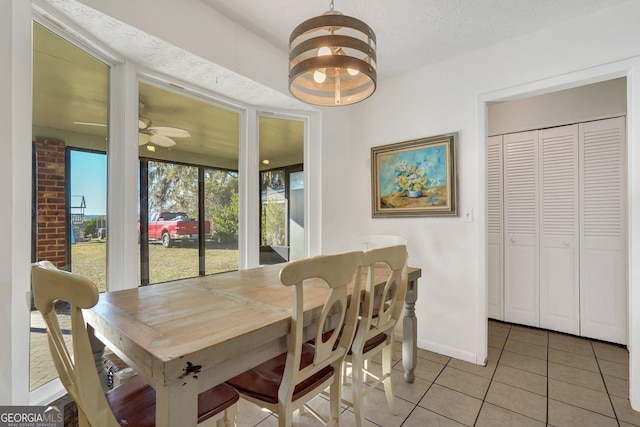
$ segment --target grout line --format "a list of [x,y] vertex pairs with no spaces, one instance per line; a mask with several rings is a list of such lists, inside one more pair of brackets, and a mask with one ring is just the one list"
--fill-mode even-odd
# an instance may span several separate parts
[[[447,366],[451,360],[450,356],[447,361],[443,366],[443,367],[433,380],[429,386],[418,400],[417,404],[413,404],[413,407],[401,423],[400,426],[403,426],[419,406],[420,401],[422,401],[435,383],[436,378],[437,379]],[[421,407],[421,408],[430,412],[434,412],[426,408]],[[439,415],[444,417],[444,415],[438,414]],[[436,361],[432,363],[437,363]],[[451,420],[454,421],[456,420]]]
[[589,343],[599,371],[600,377],[602,381],[612,410],[615,416],[615,419],[619,427],[620,425],[620,421],[614,405],[605,380],[604,375],[600,366],[600,363],[594,348],[593,345],[593,341],[589,340]]
[[510,334],[511,334],[512,328],[510,324],[507,333],[500,349],[500,353],[496,361],[496,367],[490,379],[489,384],[485,393],[482,399],[482,403],[474,422],[474,427],[476,423],[477,424],[480,414],[485,405],[487,396],[490,389],[492,385],[497,371],[499,366],[500,361]]
[[[612,401],[612,394],[609,392],[607,384],[604,378],[604,374],[601,367],[600,361],[596,353],[594,343],[601,342],[602,341],[585,337],[575,337],[586,342],[590,345],[592,355],[598,367],[598,372],[605,388],[605,392],[609,401],[614,414],[614,419],[619,427],[621,422],[619,418]],[[550,362],[549,354],[552,349],[550,346],[551,334],[552,331],[546,331],[550,333],[547,336],[547,373],[546,377],[547,387],[547,394],[546,398],[547,404],[547,424],[549,421],[549,404],[551,399],[549,395],[549,385],[550,381],[549,372]],[[572,406],[581,410],[591,412],[598,415],[607,417],[611,420],[611,417],[606,415],[577,405],[559,401],[560,402],[567,405]],[[586,356],[583,354],[561,349],[553,349],[555,350],[579,356],[590,358],[592,356]],[[583,369],[573,365],[567,365],[557,362],[552,362],[568,367],[581,370],[592,373],[597,373],[587,369]],[[560,380],[554,380],[590,390],[598,391],[591,388],[574,383]],[[605,344],[618,345],[614,343],[604,342]],[[556,401],[558,399],[552,399]]]
[[549,392],[549,381],[550,359],[550,335],[551,334],[547,333],[547,361],[546,384],[546,424],[549,425],[549,403],[550,399]]

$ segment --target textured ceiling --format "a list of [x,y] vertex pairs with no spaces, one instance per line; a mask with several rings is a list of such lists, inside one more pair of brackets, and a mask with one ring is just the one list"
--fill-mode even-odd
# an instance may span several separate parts
[[[376,33],[378,45],[378,73],[381,78],[409,70],[416,69],[487,46],[588,14],[600,9],[622,3],[627,0],[394,0],[334,0],[335,10],[362,20],[371,26]],[[290,33],[300,22],[329,10],[330,0],[201,0],[233,20],[241,24],[283,50],[287,50]]]
[[[378,45],[377,59],[379,80],[404,71],[412,70],[551,26],[630,0],[355,0],[334,0],[335,10],[359,18],[371,26],[376,33]],[[248,104],[286,108],[302,109],[310,108],[287,95],[262,86],[256,82],[232,72],[94,10],[75,0],[31,0],[36,4],[46,4],[57,9],[85,30],[124,56],[146,67],[214,91]],[[286,52],[291,31],[302,21],[321,14],[330,8],[328,0],[200,0]]]

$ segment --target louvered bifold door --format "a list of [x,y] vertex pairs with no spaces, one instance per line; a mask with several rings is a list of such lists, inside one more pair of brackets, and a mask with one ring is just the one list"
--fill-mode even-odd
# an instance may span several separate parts
[[580,125],[580,166],[582,179],[581,222],[581,258],[580,262],[581,290],[581,335],[623,344],[627,343],[627,327],[626,234],[626,151],[625,118],[622,117],[585,123]]
[[502,144],[502,135],[488,138],[487,151],[487,198],[488,220],[488,317],[497,320],[504,320],[503,275],[503,244],[502,221],[502,201],[503,197],[502,172],[503,167]]
[[578,147],[578,124],[541,130],[539,135],[540,221],[540,328],[579,335],[579,293],[580,289],[579,276],[579,210]]
[[538,227],[537,222],[538,202],[538,167],[537,162],[538,140],[538,131],[504,135],[503,139],[504,153],[504,212],[505,228],[504,232],[505,264],[504,289],[505,305],[505,321],[539,327],[539,291],[538,276],[539,272],[538,249]]

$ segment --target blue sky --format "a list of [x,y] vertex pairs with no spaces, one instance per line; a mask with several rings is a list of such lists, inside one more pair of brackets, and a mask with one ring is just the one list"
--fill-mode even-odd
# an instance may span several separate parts
[[[70,156],[71,170],[70,184],[72,196],[84,196],[86,205],[85,215],[106,215],[107,157],[105,154],[101,154],[71,150]],[[72,197],[72,207],[76,198]]]

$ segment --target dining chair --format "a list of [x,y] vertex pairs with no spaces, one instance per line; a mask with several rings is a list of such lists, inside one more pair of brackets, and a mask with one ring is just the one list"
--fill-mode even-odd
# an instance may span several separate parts
[[[393,415],[399,414],[393,393],[391,376],[394,336],[394,328],[402,314],[407,288],[408,277],[407,260],[407,250],[405,244],[375,248],[363,252],[363,264],[367,270],[364,297],[352,346],[345,358],[345,365],[351,364],[352,390],[351,400],[344,398],[343,402],[354,408],[357,427],[363,426],[363,397],[382,383],[389,409]],[[381,352],[382,358],[381,375],[373,373],[366,363]],[[375,285],[384,281],[384,287],[377,291]],[[375,381],[366,383],[371,376]]]
[[[46,324],[50,352],[60,380],[75,402],[78,409],[78,423],[80,427],[118,427],[122,426],[149,427],[155,426],[155,390],[138,375],[104,394],[98,375],[82,310],[91,308],[98,302],[99,294],[95,284],[88,279],[76,274],[60,270],[47,260],[32,264],[32,285],[35,306],[41,314]],[[238,393],[228,385],[221,384],[198,395],[198,426],[234,426],[239,397]],[[58,300],[70,303],[71,313],[71,349],[64,338],[54,306]]]
[[384,234],[365,234],[360,237],[360,243],[365,250],[380,247],[398,245],[407,245],[407,239],[401,236],[396,235]]
[[[241,397],[278,415],[279,427],[291,427],[294,411],[305,409],[326,426],[339,426],[342,378],[341,365],[352,341],[359,308],[359,298],[349,298],[348,285],[353,282],[353,294],[360,293],[360,267],[363,253],[359,251],[330,255],[324,255],[293,261],[285,265],[280,272],[280,280],[283,285],[293,287],[294,300],[288,339],[288,351],[227,381],[232,386],[239,391]],[[330,419],[323,416],[307,403],[329,387]],[[322,308],[312,324],[305,325],[304,308],[319,302],[315,299],[320,291],[324,291],[320,302]]]

